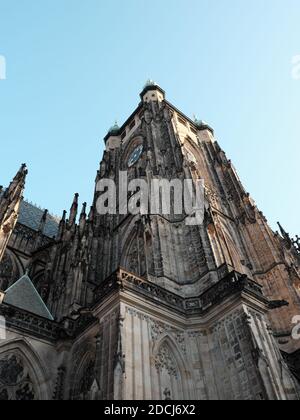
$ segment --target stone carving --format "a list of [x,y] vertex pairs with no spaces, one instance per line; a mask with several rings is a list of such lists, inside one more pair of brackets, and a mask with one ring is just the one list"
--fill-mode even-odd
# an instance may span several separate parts
[[145,107],[146,108],[144,114],[144,119],[147,125],[148,123],[148,125],[152,122],[153,116],[153,114],[152,114],[150,109],[148,109]]
[[175,340],[180,347],[184,354],[185,352],[186,354],[186,350],[185,337],[184,332],[181,331],[174,328],[169,325],[156,321],[150,319],[149,322],[150,320],[151,337],[153,341],[158,341],[159,337],[166,333]]
[[161,347],[155,359],[155,365],[158,371],[162,371],[165,368],[169,375],[174,376],[176,379],[178,376],[178,369],[176,363],[176,362],[168,345],[168,344],[164,343]]
[[55,389],[53,396],[53,400],[61,400],[63,399],[64,387],[64,382],[66,374],[66,370],[64,366],[62,366],[58,368],[57,379]]
[[17,235],[22,237],[22,241],[25,240],[29,242],[30,242],[31,245],[33,245],[36,235],[35,231],[25,226],[18,223],[15,228],[14,233]]
[[[143,144],[144,153],[129,172],[129,180],[145,177],[148,181],[162,177],[168,179],[204,178],[206,187],[206,218],[202,227],[185,227],[185,213],[172,217],[155,213],[148,217],[123,215],[101,215],[93,208],[88,216],[84,205],[80,217],[78,213],[78,194],[74,199],[69,216],[64,212],[55,241],[41,234],[43,230],[32,216],[29,222],[22,218],[26,226],[20,223],[13,229],[16,215],[8,222],[1,223],[1,213],[8,215],[3,205],[4,193],[0,187],[0,231],[13,231],[8,250],[11,260],[5,259],[0,267],[0,288],[4,288],[14,280],[14,272],[23,264],[32,268],[38,290],[43,298],[49,302],[49,308],[57,322],[48,321],[5,304],[0,304],[0,315],[4,314],[9,330],[22,337],[29,337],[39,352],[41,345],[49,344],[49,357],[54,360],[56,344],[59,350],[70,349],[70,358],[64,359],[66,373],[56,365],[49,374],[50,395],[56,400],[65,396],[86,399],[101,393],[107,398],[135,396],[127,383],[138,388],[140,380],[129,380],[123,387],[125,364],[123,349],[127,353],[127,327],[118,335],[114,324],[118,318],[106,313],[116,306],[130,304],[137,307],[140,312],[129,308],[125,317],[136,316],[143,321],[133,325],[141,324],[142,343],[147,342],[142,360],[150,364],[159,381],[144,381],[148,367],[143,368],[139,360],[134,366],[134,378],[142,378],[145,396],[150,389],[149,382],[158,384],[155,394],[165,399],[210,395],[205,388],[213,384],[210,396],[248,397],[259,393],[250,373],[248,379],[240,368],[243,357],[240,351],[242,347],[246,362],[251,364],[251,342],[245,332],[245,322],[242,316],[233,323],[226,315],[243,306],[260,307],[263,314],[268,304],[259,285],[263,286],[274,308],[283,302],[273,302],[280,296],[290,302],[290,307],[271,312],[270,319],[275,332],[285,334],[290,331],[291,313],[298,313],[299,300],[291,284],[300,292],[300,282],[296,272],[285,272],[283,267],[299,266],[300,239],[293,241],[282,231],[282,238],[274,235],[242,186],[233,167],[213,138],[213,131],[200,121],[191,121],[161,97],[148,95],[147,104],[142,101],[136,112],[118,133],[123,142],[108,142],[96,181],[103,177],[118,181],[119,169],[127,170],[128,156],[136,146]],[[10,360],[11,367],[5,375],[25,378],[18,388],[6,384],[0,375],[0,399],[29,399],[35,397],[34,388],[16,360]],[[265,341],[279,398],[285,399],[284,384],[276,365],[280,354],[273,349],[269,341]],[[131,367],[131,359],[140,340],[133,340],[132,354],[126,354],[126,375]],[[237,360],[233,360],[227,345],[236,340],[243,340],[243,346],[235,344]],[[89,344],[90,334],[100,334],[102,342]],[[299,346],[295,341],[289,345],[289,352],[295,351]],[[246,273],[258,283],[233,271],[234,267],[242,273]],[[269,276],[261,277],[271,267],[276,267]],[[93,204],[94,207],[100,194],[96,189]],[[184,159],[185,149],[194,153]],[[114,380],[118,385],[118,392],[112,389]],[[206,377],[206,372],[211,369],[211,378]],[[3,278],[10,282],[1,286]],[[115,354],[116,373],[113,371]],[[18,193],[21,199],[23,185]],[[118,208],[121,199],[117,193]],[[127,232],[136,223],[137,228]],[[247,269],[260,272],[251,274]],[[0,260],[3,255],[0,243]],[[3,250],[8,245],[5,238]]]
[[26,312],[8,307],[3,304],[0,307],[0,314],[6,318],[6,323],[7,327],[11,326],[20,330],[30,332],[30,334],[39,338],[43,338],[51,341],[55,341],[60,336],[63,331],[63,326],[60,325],[54,322],[34,315]]
[[29,373],[22,360],[18,357],[14,355],[9,355],[0,360],[0,400],[35,400],[36,396],[35,389],[33,384]]
[[186,300],[186,308],[191,310],[200,309],[200,300],[198,299],[189,299],[191,300]]
[[150,332],[151,338],[154,342],[158,341],[160,337],[167,333],[171,337],[172,337],[179,346],[183,353],[186,354],[187,348],[186,350],[185,336],[184,332],[179,330],[175,328],[170,325],[157,321],[145,314],[143,314],[133,309],[127,307],[125,312],[133,316],[140,318],[138,319],[144,320],[148,323]]
[[142,292],[144,292],[150,295],[154,298],[164,301],[173,306],[179,309],[184,309],[184,299],[156,285],[151,282],[141,278],[137,277],[125,272],[126,271],[121,270],[121,276],[122,288],[126,284],[138,289]]
[[171,392],[169,388],[166,388],[164,391],[165,400],[167,401],[171,401],[172,400],[171,396]]
[[[135,290],[148,295],[173,307],[177,308],[177,310],[185,309],[185,311],[189,310],[193,312],[201,313],[205,312],[211,307],[221,302],[231,295],[236,293],[240,293],[244,291],[255,295],[267,304],[267,300],[263,296],[262,287],[245,276],[233,271],[229,273],[227,266],[222,267],[223,278],[211,288],[202,294],[199,298],[185,299],[179,296],[169,292],[158,286],[144,279],[139,278],[123,270],[119,270],[109,280],[109,285],[110,291],[114,290],[118,285],[123,289],[130,286]],[[99,299],[100,292],[104,294],[105,285],[101,285],[95,295],[96,299]]]
[[128,270],[131,272],[139,274],[138,273],[138,250],[136,244],[130,249],[127,259],[128,258],[127,262]]
[[[95,379],[95,374],[96,362],[95,357],[91,355],[87,360],[82,366],[75,376],[73,376],[73,390],[72,394],[71,399],[76,400],[88,400],[90,396],[92,387],[96,378]],[[75,356],[75,361],[78,360],[78,356],[83,352],[79,352],[79,354]],[[79,366],[77,361],[74,364],[74,366]]]
[[90,390],[93,384],[95,375],[95,361],[91,360],[88,364],[84,370],[83,375],[79,383],[79,391],[80,395],[84,397]]
[[145,257],[144,242],[142,237],[140,237],[135,239],[132,243],[128,253],[127,256],[126,266],[128,270],[129,271],[143,277],[146,273],[146,264]]
[[2,290],[6,290],[13,279],[13,265],[12,260],[9,254],[6,252],[0,264],[0,289]]
[[188,334],[189,338],[195,339],[204,337],[206,335],[205,331],[190,331]]
[[66,287],[66,283],[67,281],[65,276],[64,276],[61,281],[58,282],[55,287],[53,295],[53,300],[55,301],[59,300],[62,295],[64,294]]
[[44,273],[41,275],[36,279],[34,281],[35,286],[40,295],[44,302],[48,302],[47,301],[49,297],[50,291],[49,275],[48,273]]

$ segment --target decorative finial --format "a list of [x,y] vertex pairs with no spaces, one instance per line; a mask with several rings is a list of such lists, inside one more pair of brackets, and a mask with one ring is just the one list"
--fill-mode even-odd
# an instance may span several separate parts
[[300,239],[298,235],[295,237],[297,238],[292,240],[292,241],[295,248],[298,253],[300,254]]
[[151,86],[157,86],[157,83],[150,78],[149,78],[145,84],[144,89]]
[[200,120],[196,114],[194,114],[194,124],[195,122],[196,126],[201,127],[204,125],[205,125],[207,124],[203,122],[205,121]]

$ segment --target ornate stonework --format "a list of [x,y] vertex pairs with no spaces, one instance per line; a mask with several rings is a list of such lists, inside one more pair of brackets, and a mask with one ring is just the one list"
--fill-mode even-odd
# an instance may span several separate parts
[[21,400],[30,401],[36,399],[36,392],[29,373],[22,360],[12,354],[13,355],[8,355],[0,359],[0,401],[11,400]]
[[[1,322],[6,325],[4,343],[0,342],[0,399],[74,399],[79,400],[106,399],[188,400],[217,399],[255,400],[259,399],[282,400],[299,398],[297,385],[300,342],[293,338],[293,317],[300,312],[300,273],[299,238],[294,239],[279,225],[280,232],[273,232],[241,182],[233,165],[215,139],[213,129],[201,121],[192,121],[166,100],[164,91],[152,81],[144,87],[138,107],[122,127],[114,126],[105,137],[105,151],[96,176],[96,184],[105,177],[119,184],[120,171],[127,171],[129,180],[204,179],[205,186],[203,223],[199,226],[188,226],[186,213],[165,215],[160,209],[149,215],[97,214],[97,201],[101,194],[96,187],[90,210],[85,202],[80,210],[79,195],[75,195],[68,215],[65,210],[60,221],[47,212],[21,200],[27,172],[24,164],[8,188],[0,191],[0,288],[4,291],[26,272],[32,281],[31,295],[25,297],[22,307],[7,303],[5,292],[0,307]],[[35,312],[33,302],[43,305],[43,300],[53,316],[46,319]],[[11,353],[1,353],[3,345],[12,347]],[[27,358],[19,358],[17,350],[22,347]],[[117,187],[117,208],[122,205]],[[135,197],[132,191],[124,200],[131,200]]]
[[178,374],[178,369],[176,365],[176,361],[175,361],[168,345],[164,343],[161,347],[158,354],[157,355],[155,361],[155,365],[158,370],[166,369],[169,375],[174,376],[177,380]]
[[6,290],[9,286],[12,280],[12,279],[16,279],[12,260],[11,256],[6,252],[4,255],[2,260],[0,264],[0,289],[2,290]]
[[154,319],[149,316],[135,310],[127,307],[125,312],[132,316],[137,317],[141,320],[145,320],[147,322],[150,333],[150,336],[153,342],[157,342],[161,338],[166,335],[171,336],[181,349],[184,355],[186,353],[185,332],[181,330],[175,328],[168,324],[158,321]]

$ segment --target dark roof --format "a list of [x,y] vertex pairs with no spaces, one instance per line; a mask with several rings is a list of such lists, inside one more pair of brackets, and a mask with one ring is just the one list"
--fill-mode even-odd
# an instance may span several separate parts
[[[209,124],[202,122],[202,124],[198,124],[186,115],[175,106],[171,103],[165,99],[165,102],[170,108],[174,110],[189,122],[190,125],[199,130],[204,130],[208,129],[214,136],[214,130]],[[129,123],[142,108],[143,102],[141,101],[138,106],[130,116],[125,122],[119,129],[119,131],[117,131],[113,134],[117,136],[122,134]],[[141,94],[141,98],[147,91],[148,90],[153,90],[153,88],[157,88],[159,90],[165,95],[165,91],[157,85],[151,85],[147,86],[147,84]],[[104,141],[106,145],[108,139],[110,138],[111,134],[109,131],[108,134],[104,137]]]
[[25,275],[22,277],[5,292],[4,303],[26,311],[44,318],[51,320],[54,320],[51,314],[28,276]]
[[[38,231],[40,224],[42,218],[45,210],[42,209],[24,200],[21,202],[19,215],[18,222],[33,230]],[[52,238],[56,236],[58,231],[59,224],[59,220],[55,217],[48,213],[45,227],[43,232],[45,236]],[[4,188],[1,194],[0,192],[0,199],[5,190]]]
[[[20,214],[18,220],[18,222],[36,231],[38,230],[42,217],[44,213],[44,210],[40,209],[32,204],[25,201],[22,201],[20,209]],[[57,235],[58,229],[59,221],[53,216],[48,213],[44,233],[45,235],[51,238]]]
[[141,99],[143,99],[144,95],[149,91],[155,90],[159,90],[163,95],[164,97],[166,96],[166,92],[157,84],[153,81],[149,80],[144,87],[143,90],[140,95]]

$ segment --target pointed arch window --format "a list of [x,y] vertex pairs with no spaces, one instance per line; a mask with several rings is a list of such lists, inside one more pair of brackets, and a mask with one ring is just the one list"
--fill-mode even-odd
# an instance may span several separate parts
[[158,344],[154,353],[154,362],[153,366],[155,375],[156,398],[163,400],[185,400],[191,398],[191,391],[189,373],[188,369],[184,360],[184,356],[177,347],[171,338],[167,336]]
[[8,354],[0,357],[0,401],[13,400],[17,400],[32,401],[38,399],[35,386],[32,380],[30,372],[28,368],[24,362],[21,358],[14,354]]

